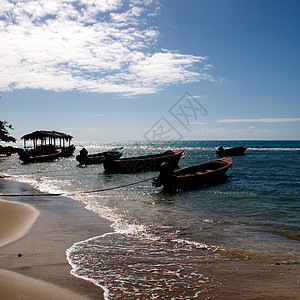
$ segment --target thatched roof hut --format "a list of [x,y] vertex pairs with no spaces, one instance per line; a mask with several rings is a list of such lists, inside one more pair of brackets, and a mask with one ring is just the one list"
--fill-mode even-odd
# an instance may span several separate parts
[[26,141],[31,140],[33,141],[34,149],[35,147],[36,149],[38,140],[40,140],[42,147],[44,143],[44,141],[46,145],[47,138],[48,140],[48,144],[51,145],[56,146],[56,139],[60,139],[60,147],[66,147],[65,143],[68,142],[68,143],[70,147],[71,139],[74,138],[70,135],[61,132],[53,131],[47,131],[41,130],[43,131],[35,131],[29,134],[24,135],[21,139],[25,140],[24,141],[24,148],[26,148]]
[[31,133],[25,135],[20,139],[29,140],[44,139],[48,137],[48,138],[52,138],[57,139],[55,138],[70,140],[74,137],[73,136],[63,133],[55,131],[35,131]]

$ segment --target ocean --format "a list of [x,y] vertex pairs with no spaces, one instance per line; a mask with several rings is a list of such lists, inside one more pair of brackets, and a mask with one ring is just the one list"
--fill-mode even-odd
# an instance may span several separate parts
[[[74,276],[91,281],[105,290],[105,299],[205,299],[214,288],[218,290],[245,284],[236,282],[239,277],[247,279],[251,275],[232,271],[251,266],[259,273],[264,266],[270,266],[270,273],[274,266],[285,265],[291,266],[300,264],[300,141],[179,141],[150,144],[144,141],[138,142],[108,143],[81,141],[75,143],[76,151],[73,157],[60,159],[55,162],[24,164],[19,162],[18,156],[1,159],[0,166],[0,173],[10,175],[13,180],[29,183],[42,192],[59,193],[85,204],[85,208],[112,222],[112,232],[83,241],[79,241],[65,251]],[[113,147],[124,147],[123,157],[142,155],[162,152],[169,149],[186,149],[179,163],[180,168],[216,159],[215,149],[221,145],[226,148],[245,144],[249,145],[244,156],[233,157],[233,163],[224,182],[195,190],[169,194],[162,192],[161,188],[153,187],[151,179],[158,175],[157,171],[132,174],[114,174],[105,172],[102,165],[79,166],[75,157],[84,146],[90,154],[107,150]],[[129,186],[100,192],[86,192],[127,185],[133,183]]]

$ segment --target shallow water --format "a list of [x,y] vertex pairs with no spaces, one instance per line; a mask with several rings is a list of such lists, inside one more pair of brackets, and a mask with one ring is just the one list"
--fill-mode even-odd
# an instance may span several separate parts
[[247,143],[248,147],[244,156],[233,158],[233,167],[228,171],[226,180],[222,183],[191,191],[174,194],[165,194],[158,188],[152,187],[151,180],[119,189],[87,194],[81,192],[119,186],[144,180],[157,176],[159,172],[148,172],[136,174],[106,174],[102,166],[96,165],[79,167],[74,157],[61,159],[52,163],[21,164],[16,156],[2,159],[0,165],[0,173],[12,175],[12,179],[30,183],[42,191],[53,193],[61,193],[85,204],[87,208],[112,221],[113,233],[83,241],[78,241],[67,253],[74,275],[87,279],[105,288],[107,299],[202,299],[222,279],[220,265],[225,269],[232,263],[239,265],[253,259],[272,264],[283,262],[297,265],[300,260],[300,224],[299,220],[300,210],[299,202],[300,188],[300,142],[294,141],[226,141],[183,141],[150,145],[143,142],[130,142],[122,144],[107,144],[84,142],[77,143],[77,153],[84,145],[91,154],[113,147],[125,146],[124,157],[164,151],[168,149],[186,149],[180,163],[180,167],[201,163],[216,158],[215,151],[216,146],[231,147]]

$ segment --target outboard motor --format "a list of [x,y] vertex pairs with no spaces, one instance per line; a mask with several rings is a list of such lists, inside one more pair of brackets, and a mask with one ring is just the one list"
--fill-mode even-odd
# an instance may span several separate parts
[[103,153],[104,159],[106,162],[112,162],[114,159],[114,155],[110,152],[105,152]]
[[88,151],[84,148],[80,150],[80,156],[83,158],[81,159],[85,159],[87,157],[88,153]]
[[168,163],[167,162],[163,162],[160,167],[160,173],[158,177],[154,179],[153,180],[152,185],[156,187],[160,187],[161,186],[166,182],[171,180],[174,170],[172,166]]
[[222,156],[223,152],[224,152],[224,148],[221,146],[220,145],[217,149],[216,153],[221,156]]
[[87,160],[88,152],[85,148],[84,148],[80,150],[80,154],[76,156],[76,160],[82,165],[85,164],[86,158]]

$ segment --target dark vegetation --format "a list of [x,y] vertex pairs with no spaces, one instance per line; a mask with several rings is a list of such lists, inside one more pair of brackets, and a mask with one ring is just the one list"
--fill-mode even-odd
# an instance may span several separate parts
[[[16,139],[12,136],[10,135],[9,130],[13,130],[13,128],[11,124],[10,124],[6,121],[0,121],[0,143],[1,141],[6,143],[11,142],[15,143],[16,141]],[[0,154],[3,154],[10,155],[11,153],[15,153],[19,151],[21,149],[10,146],[1,146],[0,144]]]

